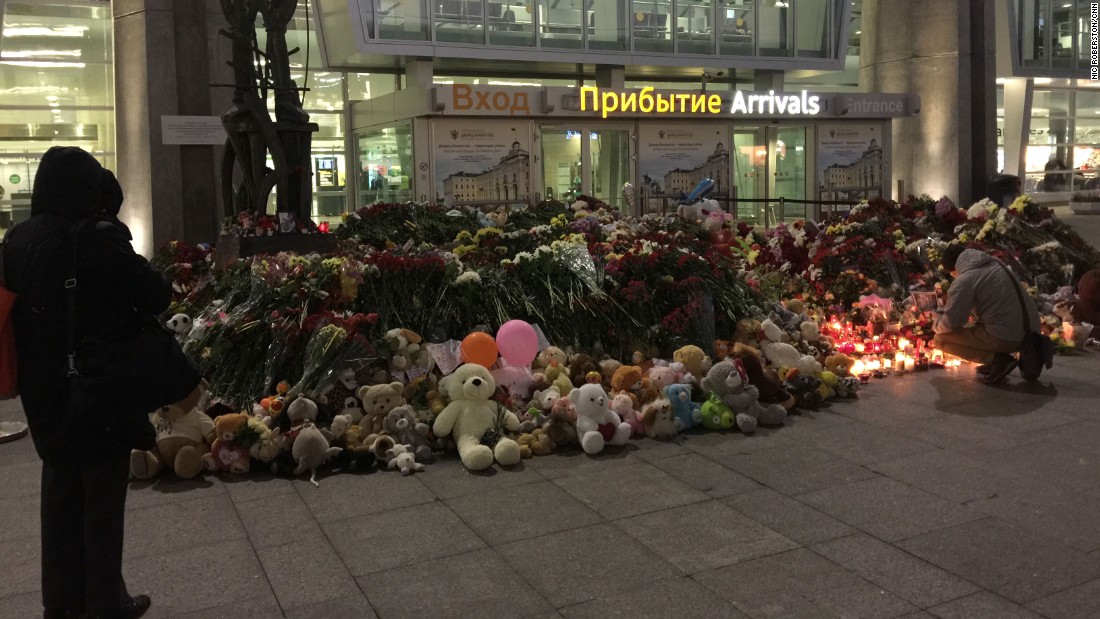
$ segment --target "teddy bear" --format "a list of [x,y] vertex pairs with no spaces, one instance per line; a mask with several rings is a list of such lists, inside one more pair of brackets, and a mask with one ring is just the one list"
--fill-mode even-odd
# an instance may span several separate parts
[[412,453],[413,449],[412,445],[405,445],[398,443],[386,451],[387,468],[391,470],[399,470],[403,476],[407,476],[417,472],[426,470],[424,465],[416,461],[416,457]]
[[632,436],[640,436],[644,435],[644,426],[640,412],[636,410],[633,402],[629,396],[625,393],[620,393],[612,398],[611,409],[625,422],[631,427],[632,432]]
[[340,372],[335,382],[322,390],[318,395],[317,401],[320,402],[326,419],[330,419],[336,415],[345,414],[353,417],[353,423],[358,423],[363,414],[357,395],[358,387],[355,376],[355,372],[348,367]]
[[795,406],[796,399],[784,389],[780,380],[774,370],[765,369],[761,360],[760,352],[756,348],[736,342],[733,349],[733,357],[740,360],[751,384],[760,391],[759,400],[764,405],[776,403],[782,404],[788,411]]
[[398,445],[406,445],[418,462],[430,462],[432,458],[432,450],[428,437],[431,427],[417,418],[412,407],[408,405],[402,405],[388,412],[383,422],[383,427],[386,434],[394,439]]
[[712,347],[714,354],[714,358],[719,361],[723,360],[729,356],[732,350],[733,342],[730,340],[715,339],[712,343]]
[[739,320],[736,324],[733,338],[733,342],[755,347],[759,347],[760,336],[759,335],[762,325],[761,321],[751,318],[746,318]]
[[208,453],[202,454],[203,462],[207,470],[213,472],[225,471],[236,474],[245,473],[250,469],[250,450],[237,442],[238,435],[247,427],[249,414],[245,413],[232,413],[217,417],[214,421],[215,427],[215,439]]
[[861,385],[859,379],[853,376],[840,376],[833,388],[837,397],[844,398],[857,398]]
[[394,381],[387,384],[363,386],[359,390],[357,395],[362,403],[364,415],[359,424],[368,435],[376,435],[383,432],[383,423],[386,415],[393,409],[407,404],[403,395],[404,389],[402,383]]
[[808,344],[813,345],[819,343],[821,337],[820,328],[816,321],[810,320],[802,322],[800,326],[801,339]]
[[561,348],[554,346],[550,346],[540,351],[536,358],[535,368],[543,370],[553,366],[560,366],[567,371],[568,356]]
[[671,439],[676,436],[678,427],[672,409],[671,403],[666,398],[659,398],[643,406],[642,413],[646,436],[655,439]]
[[680,378],[675,370],[671,367],[667,365],[656,365],[647,372],[647,376],[650,386],[659,393],[663,392],[664,388],[670,385],[678,383]]
[[308,470],[311,474],[310,483],[319,487],[316,477],[316,469],[341,452],[341,448],[331,446],[328,440],[311,419],[307,419],[302,423],[292,447],[291,453],[297,465],[293,472],[294,476],[300,475]]
[[390,353],[389,362],[389,369],[391,373],[399,374],[418,367],[421,373],[425,373],[430,370],[431,362],[431,357],[427,349],[421,347],[422,337],[418,334],[408,329],[398,329],[388,330],[383,337],[383,341]]
[[590,356],[582,353],[575,356],[570,363],[570,377],[573,387],[578,388],[589,382],[588,377],[590,373],[595,372],[598,376],[599,367],[594,359]]
[[686,345],[673,352],[673,362],[682,363],[686,369],[692,376],[696,382],[702,378],[710,368],[713,363],[710,357],[706,355],[704,351],[697,346],[691,345]]
[[601,377],[601,383],[605,390],[611,390],[613,378],[615,374],[623,365],[620,361],[610,358],[606,358],[599,361],[599,365]]
[[537,428],[528,432],[519,435],[516,440],[520,447],[522,458],[529,458],[535,455],[549,455],[554,450],[554,443],[547,432],[542,428]]
[[624,445],[628,442],[632,431],[631,426],[623,421],[608,408],[608,398],[601,385],[589,383],[571,391],[569,397],[577,411],[577,430],[582,449],[589,455],[600,453],[607,444],[619,446]]
[[151,479],[165,468],[171,468],[178,477],[185,479],[194,478],[205,469],[202,455],[209,452],[210,445],[215,440],[215,422],[197,408],[205,387],[201,383],[183,401],[160,408],[150,419],[156,431],[156,446],[152,451],[132,450],[130,460],[130,469],[135,479]]
[[576,409],[569,397],[562,397],[552,405],[549,417],[542,429],[550,439],[554,449],[571,447],[578,444],[578,435],[576,423],[577,416]]
[[821,380],[812,375],[803,373],[796,369],[792,369],[787,375],[784,382],[784,388],[795,396],[797,400],[796,407],[817,411],[824,399],[819,391]]
[[691,387],[683,384],[673,384],[664,388],[663,395],[671,404],[678,428],[681,431],[694,427],[703,421],[699,405],[691,400]]
[[500,434],[504,430],[515,432],[519,430],[520,423],[515,414],[505,409],[491,399],[496,389],[496,385],[489,371],[480,365],[467,363],[461,366],[443,382],[451,401],[435,420],[432,431],[438,436],[453,436],[462,462],[471,471],[487,469],[495,460],[506,467],[518,463],[521,457],[519,445],[515,441]]
[[658,397],[656,391],[650,389],[648,381],[644,379],[640,367],[636,366],[621,366],[614,374],[612,378],[610,395],[615,396],[622,394],[630,398],[632,405],[636,410],[644,401],[649,401]]
[[787,409],[778,404],[763,405],[759,400],[759,389],[749,382],[748,373],[739,359],[716,364],[708,374],[704,387],[729,407],[734,416],[734,422],[743,433],[753,433],[760,422],[769,425],[782,425],[787,415]]
[[699,223],[705,219],[704,210],[702,202],[696,202],[691,204],[680,204],[677,208],[677,215],[686,221]]
[[[528,406],[525,416],[535,425],[531,427],[520,429],[524,432],[531,432],[534,428],[541,427],[548,418],[551,409],[554,403],[561,399],[561,391],[555,386],[551,386],[544,389],[535,391]],[[521,419],[521,425],[525,422]]]
[[843,353],[836,353],[825,358],[825,364],[826,369],[839,377],[849,376],[854,363],[854,359],[848,355]]
[[551,365],[544,369],[543,374],[546,380],[551,384],[557,387],[561,393],[566,394],[573,388],[573,384],[570,375],[569,367],[561,363],[554,357],[547,362]]

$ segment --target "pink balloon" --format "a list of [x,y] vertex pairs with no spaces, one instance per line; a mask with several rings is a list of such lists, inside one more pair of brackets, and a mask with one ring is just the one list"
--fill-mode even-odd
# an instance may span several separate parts
[[531,325],[521,320],[511,320],[501,326],[497,333],[496,339],[498,348],[501,355],[511,366],[528,366],[535,358],[538,352],[538,336]]

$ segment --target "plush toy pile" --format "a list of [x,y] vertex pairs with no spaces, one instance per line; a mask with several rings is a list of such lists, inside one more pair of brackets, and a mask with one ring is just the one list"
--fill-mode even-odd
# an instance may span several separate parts
[[[551,202],[520,210],[450,210],[436,205],[378,204],[353,213],[336,232],[341,250],[329,256],[284,254],[241,259],[224,270],[211,269],[211,247],[171,243],[154,261],[173,279],[176,302],[169,323],[208,381],[207,395],[158,412],[158,450],[134,456],[134,475],[146,478],[167,467],[186,478],[207,470],[237,474],[253,469],[314,478],[318,470],[365,471],[377,466],[413,475],[441,451],[454,448],[472,470],[571,448],[593,454],[641,437],[668,439],[683,431],[734,430],[751,434],[758,426],[780,426],[791,411],[816,408],[829,399],[854,398],[860,385],[893,365],[896,371],[949,365],[933,348],[914,293],[943,294],[948,276],[931,268],[946,245],[963,242],[998,255],[1026,280],[1044,312],[1044,329],[1067,350],[1073,349],[1053,308],[1073,298],[1067,285],[1073,273],[1100,266],[1100,253],[1025,197],[1004,210],[984,201],[964,210],[945,199],[912,198],[901,204],[876,199],[819,225],[800,221],[762,232],[689,208],[676,217],[628,219],[588,197],[569,206]],[[532,359],[510,361],[500,327],[518,321],[531,328]]]

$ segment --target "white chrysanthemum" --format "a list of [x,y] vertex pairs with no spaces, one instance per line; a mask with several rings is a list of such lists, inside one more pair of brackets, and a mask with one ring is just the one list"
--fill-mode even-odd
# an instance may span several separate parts
[[1030,251],[1035,252],[1051,251],[1059,249],[1062,245],[1057,241],[1049,241],[1049,242],[1036,246],[1030,249]]
[[523,261],[529,261],[534,259],[535,255],[531,253],[527,252],[518,252],[514,258],[514,262],[519,263]]
[[465,284],[469,283],[480,284],[481,280],[480,275],[475,271],[471,270],[467,270],[458,275],[456,279],[456,284]]

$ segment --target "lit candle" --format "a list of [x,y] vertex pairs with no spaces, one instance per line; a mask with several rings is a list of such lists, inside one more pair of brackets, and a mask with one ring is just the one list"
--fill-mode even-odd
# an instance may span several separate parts
[[910,356],[906,356],[904,361],[905,365],[905,371],[910,372],[914,371],[915,367],[915,359]]
[[883,370],[892,370],[892,363],[893,359],[887,355],[883,360]]
[[859,376],[865,372],[865,365],[862,360],[858,360],[853,363],[850,369],[850,373],[855,376]]
[[856,343],[854,347],[856,353],[864,353],[866,349],[866,348],[865,344],[861,343]]
[[878,371],[881,367],[881,361],[876,358],[871,361],[867,367],[871,372]]

